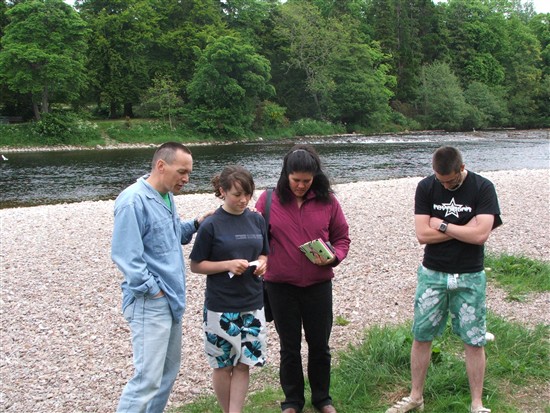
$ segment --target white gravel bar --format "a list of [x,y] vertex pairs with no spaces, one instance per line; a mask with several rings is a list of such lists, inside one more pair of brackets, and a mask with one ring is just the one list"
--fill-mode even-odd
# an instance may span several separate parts
[[[110,259],[110,246],[113,221],[113,200],[0,210],[0,268],[1,274],[0,313],[1,319],[0,412],[45,412],[49,413],[114,412],[123,387],[132,373],[132,356],[129,329],[121,314],[120,273]],[[375,325],[398,324],[411,319],[416,267],[421,260],[423,247],[415,239],[413,221],[413,199],[416,185],[420,177],[392,180],[343,184],[334,186],[350,224],[352,244],[348,258],[337,268],[334,283],[334,314],[351,322],[347,326],[334,326],[331,342],[335,354],[350,343],[358,343],[365,328]],[[488,172],[480,172],[495,183],[505,224],[494,232],[486,245],[489,252],[515,254],[550,261],[550,169]],[[211,393],[210,372],[202,348],[201,316],[205,277],[187,271],[187,309],[184,320],[183,365],[170,399],[171,407],[193,400],[200,393]],[[488,308],[495,313],[528,326],[549,322],[550,293],[532,295],[525,302],[507,301],[504,291],[489,285]],[[175,197],[182,218],[190,219],[219,205],[213,194],[190,194]],[[253,388],[258,389],[270,381],[266,377],[275,377],[279,349],[274,328],[269,325],[269,374],[258,374],[260,369],[253,369]],[[187,259],[190,245],[183,248]]]

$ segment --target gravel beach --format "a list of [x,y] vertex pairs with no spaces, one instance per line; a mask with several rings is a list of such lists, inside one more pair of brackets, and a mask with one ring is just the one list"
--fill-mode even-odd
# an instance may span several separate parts
[[[1,276],[0,309],[1,380],[0,411],[63,413],[88,412],[114,412],[123,387],[132,373],[132,356],[129,329],[121,314],[120,273],[109,258],[113,218],[113,200],[0,210],[0,266]],[[351,322],[348,326],[334,326],[331,344],[335,354],[350,343],[358,343],[365,328],[373,325],[396,324],[411,319],[416,267],[421,260],[423,248],[416,241],[413,224],[413,201],[415,188],[420,177],[394,180],[350,183],[334,186],[350,224],[352,244],[348,258],[337,268],[334,283],[334,314]],[[519,254],[550,262],[550,169],[480,173],[493,181],[498,192],[504,225],[496,230],[487,243],[488,252]],[[200,393],[210,393],[210,371],[202,350],[201,316],[205,278],[187,270],[187,309],[184,318],[183,363],[169,402],[172,407],[190,401]],[[488,289],[488,307],[494,313],[529,326],[541,323],[549,324],[550,293],[536,294],[524,302],[507,301],[503,291],[490,285]],[[220,205],[213,194],[192,194],[176,196],[179,213],[186,220]],[[269,325],[269,368],[275,369],[278,364],[278,345],[274,328]],[[262,382],[254,380],[258,372],[253,368],[252,388],[261,388]],[[183,247],[186,259],[191,248]]]

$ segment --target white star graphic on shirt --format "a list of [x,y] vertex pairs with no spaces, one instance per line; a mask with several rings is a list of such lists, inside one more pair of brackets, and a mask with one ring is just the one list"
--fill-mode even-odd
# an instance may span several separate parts
[[449,203],[442,203],[442,206],[446,209],[445,216],[446,217],[450,215],[453,215],[459,218],[458,214],[459,210],[463,205],[461,204],[456,204],[454,198],[454,196]]

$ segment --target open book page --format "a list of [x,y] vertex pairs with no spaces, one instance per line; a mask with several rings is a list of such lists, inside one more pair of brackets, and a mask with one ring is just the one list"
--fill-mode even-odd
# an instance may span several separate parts
[[305,254],[310,261],[315,262],[315,253],[327,260],[332,259],[334,255],[332,247],[329,242],[325,243],[322,239],[318,239],[309,241],[303,244],[299,247],[301,251]]

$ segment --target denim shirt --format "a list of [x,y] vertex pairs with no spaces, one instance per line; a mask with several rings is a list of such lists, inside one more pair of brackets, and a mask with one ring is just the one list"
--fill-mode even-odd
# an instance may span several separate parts
[[153,297],[162,290],[168,301],[174,321],[180,322],[184,312],[186,303],[185,292],[185,264],[181,245],[189,243],[196,231],[193,220],[181,222],[175,208],[173,194],[170,192],[171,210],[166,204],[159,193],[146,181],[148,174],[124,190],[116,199],[114,210],[114,224],[111,253],[112,259],[125,277],[121,285],[123,296],[122,311],[138,297]]

